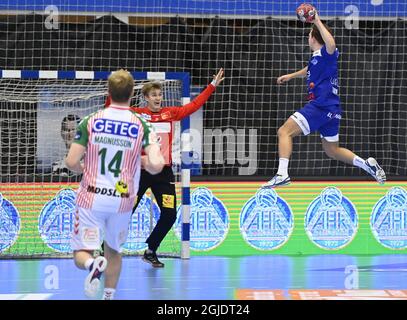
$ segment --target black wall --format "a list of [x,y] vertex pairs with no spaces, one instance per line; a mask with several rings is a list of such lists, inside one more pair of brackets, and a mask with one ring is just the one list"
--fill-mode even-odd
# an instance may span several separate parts
[[[303,79],[296,79],[284,86],[276,86],[276,77],[297,70],[306,65],[310,52],[306,41],[309,29],[299,22],[268,19],[264,20],[185,20],[175,17],[166,25],[147,27],[127,25],[112,17],[104,17],[85,24],[60,23],[58,31],[45,29],[44,16],[29,15],[8,18],[0,23],[0,69],[83,70],[113,70],[119,68],[138,71],[179,71],[191,73],[193,85],[205,86],[218,68],[225,67],[227,79],[204,108],[204,128],[258,129],[258,166],[257,175],[272,175],[277,167],[277,128],[297,109],[305,103],[305,85]],[[363,157],[375,156],[389,175],[407,175],[407,21],[361,21],[358,30],[346,30],[343,21],[328,21],[329,26],[333,29],[340,52],[340,94],[344,113],[340,132],[341,144]],[[326,157],[322,152],[319,135],[297,138],[290,167],[292,176],[363,175],[358,168],[343,165]],[[2,109],[2,173],[12,164],[4,155],[12,150],[4,123],[13,119],[17,121],[20,117],[18,113],[8,113]],[[206,175],[237,175],[238,165],[208,165],[203,169]],[[27,153],[16,154],[13,164],[28,164]],[[26,139],[32,139],[35,134],[33,129],[31,134],[25,134]],[[27,149],[28,154],[35,148]],[[6,113],[9,120],[3,118]]]

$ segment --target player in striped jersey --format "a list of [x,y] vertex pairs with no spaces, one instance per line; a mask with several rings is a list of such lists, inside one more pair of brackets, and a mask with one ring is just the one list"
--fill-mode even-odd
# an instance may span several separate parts
[[[140,117],[130,109],[130,98],[133,94],[134,86],[134,79],[128,71],[120,70],[111,75],[108,80],[109,91],[112,101],[111,105],[107,108],[94,113],[84,118],[79,125],[73,142],[66,159],[66,164],[70,170],[83,174],[76,201],[77,208],[72,243],[75,263],[79,268],[90,270],[85,282],[85,294],[90,297],[95,297],[100,287],[100,277],[105,271],[105,282],[104,299],[112,299],[117,285],[121,269],[121,262],[120,246],[126,242],[132,210],[139,186],[141,162],[141,151],[144,150],[143,167],[152,174],[160,173],[164,165],[164,159],[161,154],[156,135],[150,124]],[[94,259],[92,253],[99,248],[103,240],[105,241],[104,252],[104,257],[100,256]],[[84,156],[84,164],[80,162]]]
[[271,180],[261,187],[266,188],[272,188],[287,185],[291,182],[288,173],[288,165],[292,150],[292,139],[301,134],[307,135],[315,131],[319,131],[324,151],[331,158],[359,167],[369,173],[382,185],[386,180],[386,174],[375,159],[371,157],[365,160],[345,148],[339,147],[339,125],[342,112],[338,92],[339,88],[337,62],[339,55],[334,38],[328,28],[322,22],[316,12],[313,26],[308,38],[308,43],[313,53],[306,67],[296,72],[279,77],[276,83],[281,84],[297,77],[307,77],[308,93],[308,102],[304,107],[293,114],[278,131],[279,147],[279,165],[277,173]]

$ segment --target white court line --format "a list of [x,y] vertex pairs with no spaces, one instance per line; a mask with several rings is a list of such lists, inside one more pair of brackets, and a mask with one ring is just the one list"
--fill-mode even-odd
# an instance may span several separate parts
[[0,294],[0,300],[46,300],[50,298],[53,294],[35,293],[29,293],[27,294]]

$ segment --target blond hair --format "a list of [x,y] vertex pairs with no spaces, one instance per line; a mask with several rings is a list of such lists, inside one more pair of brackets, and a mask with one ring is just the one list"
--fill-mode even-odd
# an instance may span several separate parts
[[108,81],[108,85],[109,93],[111,97],[111,100],[120,103],[124,103],[128,101],[132,96],[134,92],[134,79],[130,73],[125,70],[121,69],[115,72],[114,72],[109,76]]
[[162,90],[162,87],[160,83],[158,82],[150,82],[144,85],[143,86],[141,91],[142,91],[143,96],[148,96],[151,91],[155,89]]

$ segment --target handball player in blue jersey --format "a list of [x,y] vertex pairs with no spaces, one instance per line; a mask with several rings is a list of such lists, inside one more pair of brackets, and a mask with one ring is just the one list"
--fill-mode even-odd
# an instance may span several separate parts
[[370,174],[381,184],[385,182],[386,176],[384,171],[374,158],[362,159],[346,148],[339,147],[339,125],[342,113],[338,91],[338,73],[337,62],[339,55],[334,38],[329,30],[316,13],[313,26],[309,34],[308,43],[313,53],[307,66],[297,72],[281,76],[277,79],[277,83],[281,84],[297,77],[306,77],[308,89],[308,102],[304,107],[293,114],[278,131],[279,165],[277,174],[262,187],[270,188],[288,185],[290,181],[288,170],[289,159],[292,152],[292,139],[301,134],[307,135],[315,131],[319,131],[322,141],[322,145],[325,152],[329,157],[361,168]]

